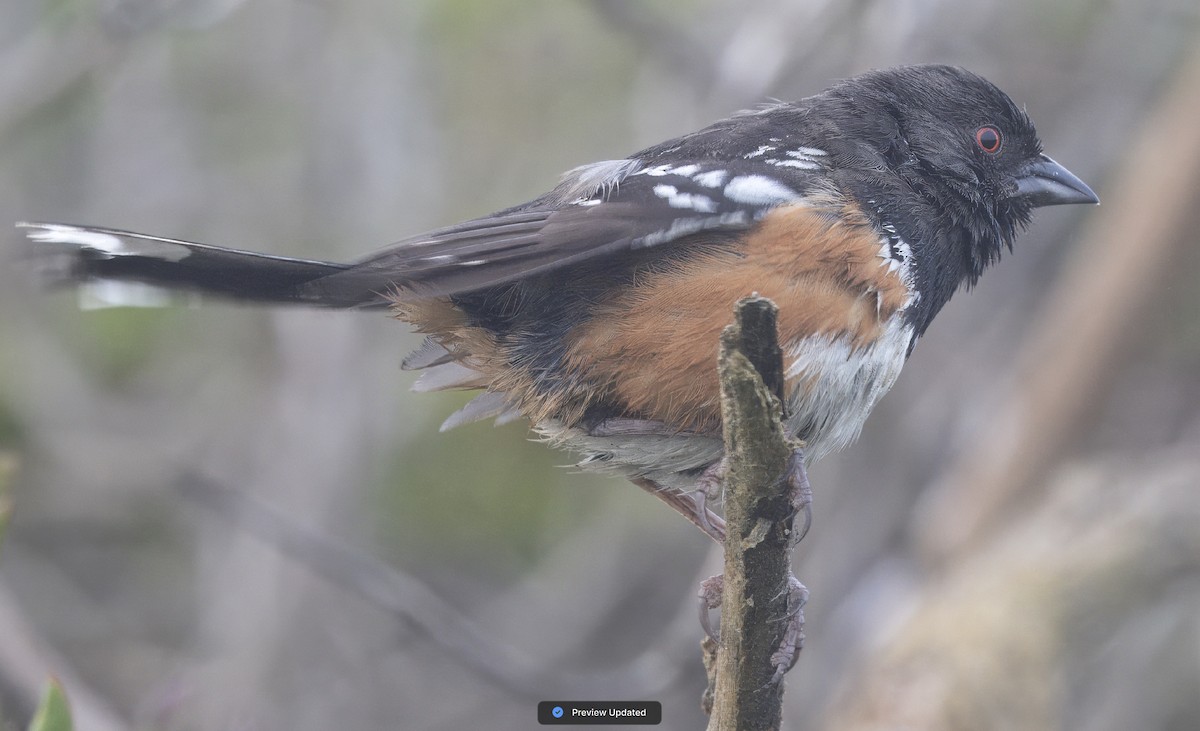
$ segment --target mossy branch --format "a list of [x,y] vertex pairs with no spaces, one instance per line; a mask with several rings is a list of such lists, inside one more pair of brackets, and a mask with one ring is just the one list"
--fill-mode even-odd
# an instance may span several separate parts
[[719,363],[727,470],[725,500],[726,536],[720,637],[716,654],[713,702],[709,731],[751,731],[781,727],[783,687],[777,659],[795,605],[790,606],[791,552],[797,538],[793,525],[796,510],[784,476],[793,451],[782,425],[783,364],[776,329],[776,306],[768,299],[752,295],[736,304],[735,322],[722,333]]

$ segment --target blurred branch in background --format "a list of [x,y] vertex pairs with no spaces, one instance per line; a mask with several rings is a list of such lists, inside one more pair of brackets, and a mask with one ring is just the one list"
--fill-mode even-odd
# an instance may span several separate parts
[[628,0],[589,0],[597,14],[621,33],[636,41],[638,46],[698,93],[706,107],[716,110],[737,109],[762,102],[784,78],[801,76],[819,55],[829,51],[830,45],[852,33],[864,11],[874,4],[871,0],[792,2],[785,0],[768,0],[755,12],[728,15],[730,25],[721,38],[688,36],[678,23],[668,22],[656,14],[657,8]]
[[591,5],[598,16],[631,39],[672,73],[696,88],[702,88],[707,85],[712,77],[712,56],[699,40],[686,35],[679,24],[671,23],[656,15],[654,8],[647,9],[646,5],[635,0],[590,0]]
[[654,697],[677,682],[681,665],[692,652],[691,642],[670,636],[661,638],[660,647],[648,647],[641,656],[611,671],[577,671],[540,665],[445,601],[424,584],[373,557],[348,548],[293,523],[247,495],[199,475],[189,475],[180,487],[184,495],[288,556],[327,581],[360,596],[399,621],[418,630],[455,661],[508,692],[531,699],[603,697],[608,698]]

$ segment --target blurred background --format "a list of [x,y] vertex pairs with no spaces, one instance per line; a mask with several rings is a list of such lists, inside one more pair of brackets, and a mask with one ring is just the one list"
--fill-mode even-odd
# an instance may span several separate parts
[[[560,170],[626,154],[771,98],[796,99],[869,68],[928,61],[962,64],[990,78],[1030,111],[1050,154],[1096,188],[1104,205],[1042,210],[1013,253],[940,315],[856,446],[813,467],[815,526],[796,552],[796,573],[811,589],[805,650],[786,682],[786,728],[1194,729],[1200,727],[1200,449],[1200,98],[1200,6],[1193,0],[854,0],[409,0],[6,0],[0,12],[0,228],[21,219],[88,223],[312,258],[349,259],[403,236],[518,203],[553,186]],[[436,430],[467,395],[413,394],[398,362],[420,339],[385,316],[230,306],[81,310],[73,293],[42,293],[19,264],[19,231],[0,235],[0,475],[14,507],[0,555],[0,728],[23,728],[48,674],[62,679],[82,729],[444,729],[533,727],[539,699],[660,699],[667,729],[703,727],[695,587],[721,567],[718,552],[700,532],[632,485],[578,473],[518,425]]]

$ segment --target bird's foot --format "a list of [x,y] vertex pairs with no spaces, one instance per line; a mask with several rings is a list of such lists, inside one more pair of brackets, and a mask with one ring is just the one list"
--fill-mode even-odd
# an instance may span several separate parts
[[[770,659],[774,671],[770,683],[777,684],[796,663],[804,644],[804,608],[810,595],[807,589],[794,575],[789,574],[787,586],[784,590],[787,594],[786,614],[781,618],[785,625],[780,642]],[[700,623],[707,636],[715,642],[719,642],[719,626],[714,628],[711,617],[713,611],[722,605],[724,581],[723,575],[715,575],[701,582],[698,594]]]

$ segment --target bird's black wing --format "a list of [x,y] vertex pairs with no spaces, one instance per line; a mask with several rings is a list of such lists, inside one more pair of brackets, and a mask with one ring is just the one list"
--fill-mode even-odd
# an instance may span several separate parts
[[414,237],[388,247],[339,272],[312,282],[310,287],[334,298],[346,292],[373,292],[418,297],[458,294],[503,284],[597,258],[669,244],[702,232],[734,232],[750,228],[773,206],[801,203],[813,186],[816,166],[783,170],[758,160],[681,162],[647,167],[635,159],[599,163],[572,172],[557,189],[527,205]]

